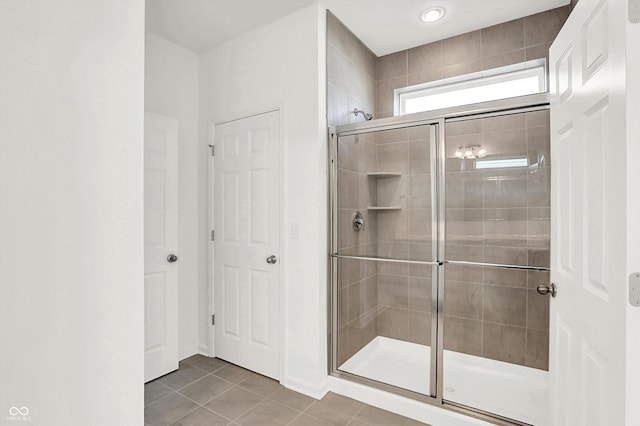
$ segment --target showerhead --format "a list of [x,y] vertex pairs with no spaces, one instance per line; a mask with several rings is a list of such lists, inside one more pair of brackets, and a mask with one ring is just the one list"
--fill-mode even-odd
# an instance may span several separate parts
[[357,114],[361,114],[364,116],[365,120],[369,121],[373,119],[373,115],[357,108],[356,107],[353,111],[354,115],[357,116],[359,115]]

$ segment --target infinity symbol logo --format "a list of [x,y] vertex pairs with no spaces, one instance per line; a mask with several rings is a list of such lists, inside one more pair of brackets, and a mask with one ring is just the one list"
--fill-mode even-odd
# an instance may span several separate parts
[[19,408],[14,406],[9,409],[9,414],[12,416],[18,416],[16,415],[26,416],[29,414],[29,410],[27,407],[23,407]]

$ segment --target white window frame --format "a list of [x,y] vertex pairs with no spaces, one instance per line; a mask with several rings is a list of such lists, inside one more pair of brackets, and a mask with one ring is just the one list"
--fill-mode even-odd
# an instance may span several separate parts
[[[548,76],[546,58],[521,63],[426,83],[400,88],[394,90],[394,115],[403,115],[408,113],[407,101],[424,98],[433,97],[433,103],[439,106],[415,110],[409,113],[429,111],[462,105],[471,104],[547,92],[548,84]],[[513,96],[496,96],[492,95],[476,98],[469,102],[462,102],[446,98],[450,94],[460,94],[463,90],[470,95],[477,94],[484,88],[494,85],[505,84],[531,78],[536,78],[537,91],[513,92]]]

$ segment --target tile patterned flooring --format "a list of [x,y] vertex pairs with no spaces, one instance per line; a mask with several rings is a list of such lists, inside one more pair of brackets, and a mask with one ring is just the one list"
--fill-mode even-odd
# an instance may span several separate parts
[[347,426],[383,425],[394,426],[411,426],[424,424],[330,392],[320,401],[287,389],[276,381],[219,359],[195,355],[180,362],[179,370],[145,384],[145,425],[200,426],[215,426],[230,425],[253,426],[267,425],[318,426],[326,425]]

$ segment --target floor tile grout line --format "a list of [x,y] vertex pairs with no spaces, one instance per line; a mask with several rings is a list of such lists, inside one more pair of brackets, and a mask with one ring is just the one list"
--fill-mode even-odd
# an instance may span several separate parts
[[[232,423],[234,422],[234,420],[218,412],[211,409],[205,405],[203,404],[199,404],[199,408],[202,408],[210,412],[227,420]],[[216,398],[213,398],[213,399],[207,402],[206,404],[207,404]]]
[[[282,402],[276,400],[272,398],[273,395],[279,391],[274,391],[276,392],[270,393],[272,394],[266,397],[271,401],[292,409],[301,413],[304,413],[307,409],[308,408],[316,402],[317,400],[313,399],[315,400],[305,408],[301,410],[295,407],[290,406]],[[283,386],[283,388],[288,390],[288,389]]]
[[252,410],[262,403],[267,398],[263,398],[263,399],[259,401],[243,412],[239,415],[233,420],[232,421],[239,424],[238,420],[240,419],[247,414]]
[[360,402],[361,405],[354,415],[348,423],[348,425],[351,425],[360,413],[365,407],[366,404]]
[[[148,403],[146,403],[144,404],[144,408],[145,408],[153,404],[158,401],[158,400],[164,398],[170,391],[171,392],[175,391],[174,390],[163,384],[159,382],[157,383],[159,384],[169,391],[168,393],[163,394],[163,395],[156,399]],[[146,384],[145,385],[146,387]]]

